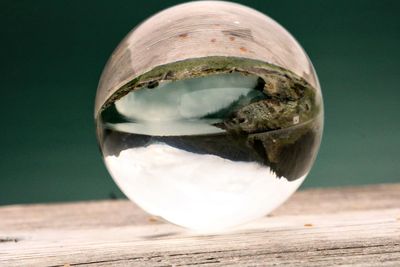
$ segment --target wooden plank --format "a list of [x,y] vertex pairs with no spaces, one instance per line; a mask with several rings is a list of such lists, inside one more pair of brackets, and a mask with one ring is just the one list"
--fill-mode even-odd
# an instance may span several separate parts
[[62,266],[66,265],[109,266],[183,266],[194,265],[217,266],[267,266],[281,264],[293,266],[349,265],[360,266],[400,266],[400,184],[389,184],[337,189],[314,189],[297,192],[290,200],[271,215],[251,223],[223,233],[197,234],[169,224],[148,215],[126,200],[100,201],[62,204],[32,205],[15,205],[0,207],[0,266]]

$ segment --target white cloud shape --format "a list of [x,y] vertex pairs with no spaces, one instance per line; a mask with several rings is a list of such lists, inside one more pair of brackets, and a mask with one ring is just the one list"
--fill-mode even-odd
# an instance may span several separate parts
[[131,92],[119,100],[115,103],[117,111],[126,117],[136,121],[166,121],[199,118],[222,109],[228,107],[242,96],[246,96],[256,86],[258,77],[254,76],[246,76],[239,73],[233,73],[229,74],[220,74],[171,82],[164,82],[157,87],[152,89],[144,88]]
[[236,162],[213,155],[198,154],[175,148],[163,143],[156,143],[148,146],[123,150],[118,156],[106,156],[105,162],[113,178],[128,197],[148,212],[162,217],[176,224],[189,228],[204,231],[211,231],[241,224],[265,215],[281,204],[300,186],[305,176],[290,182],[283,178],[277,178],[273,172],[267,167],[254,162]]

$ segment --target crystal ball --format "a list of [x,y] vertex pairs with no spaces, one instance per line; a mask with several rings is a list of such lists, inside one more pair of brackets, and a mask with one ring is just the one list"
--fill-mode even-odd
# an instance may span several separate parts
[[95,102],[95,116],[98,140],[107,169],[125,195],[148,213],[161,217],[174,224],[200,231],[213,231],[235,226],[266,215],[285,201],[301,185],[312,166],[319,148],[323,125],[323,103],[317,75],[307,55],[295,39],[279,24],[267,16],[251,8],[234,3],[218,1],[199,1],[174,6],[152,16],[128,33],[109,58],[100,79]]

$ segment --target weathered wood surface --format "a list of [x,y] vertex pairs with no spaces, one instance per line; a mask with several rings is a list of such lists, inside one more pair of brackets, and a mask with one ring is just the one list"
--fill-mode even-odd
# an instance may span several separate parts
[[0,207],[0,266],[71,266],[78,265],[101,266],[184,266],[192,265],[219,266],[233,265],[240,266],[265,266],[283,264],[294,266],[321,266],[344,265],[367,266],[400,266],[400,184],[390,184],[337,189],[315,189],[298,192],[285,204],[269,216],[231,231],[218,234],[196,234],[163,222],[144,213],[131,203],[125,200],[103,201],[63,204],[37,205],[16,205]]

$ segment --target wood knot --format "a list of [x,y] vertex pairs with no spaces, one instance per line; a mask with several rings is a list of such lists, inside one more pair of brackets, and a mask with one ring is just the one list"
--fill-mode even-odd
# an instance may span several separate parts
[[20,238],[10,237],[0,237],[0,243],[12,242],[16,242],[14,243],[21,241],[21,239]]
[[158,222],[157,218],[155,217],[150,217],[149,216],[148,221],[152,223]]
[[189,34],[187,33],[183,33],[178,35],[179,38],[183,38],[183,39],[187,38]]

